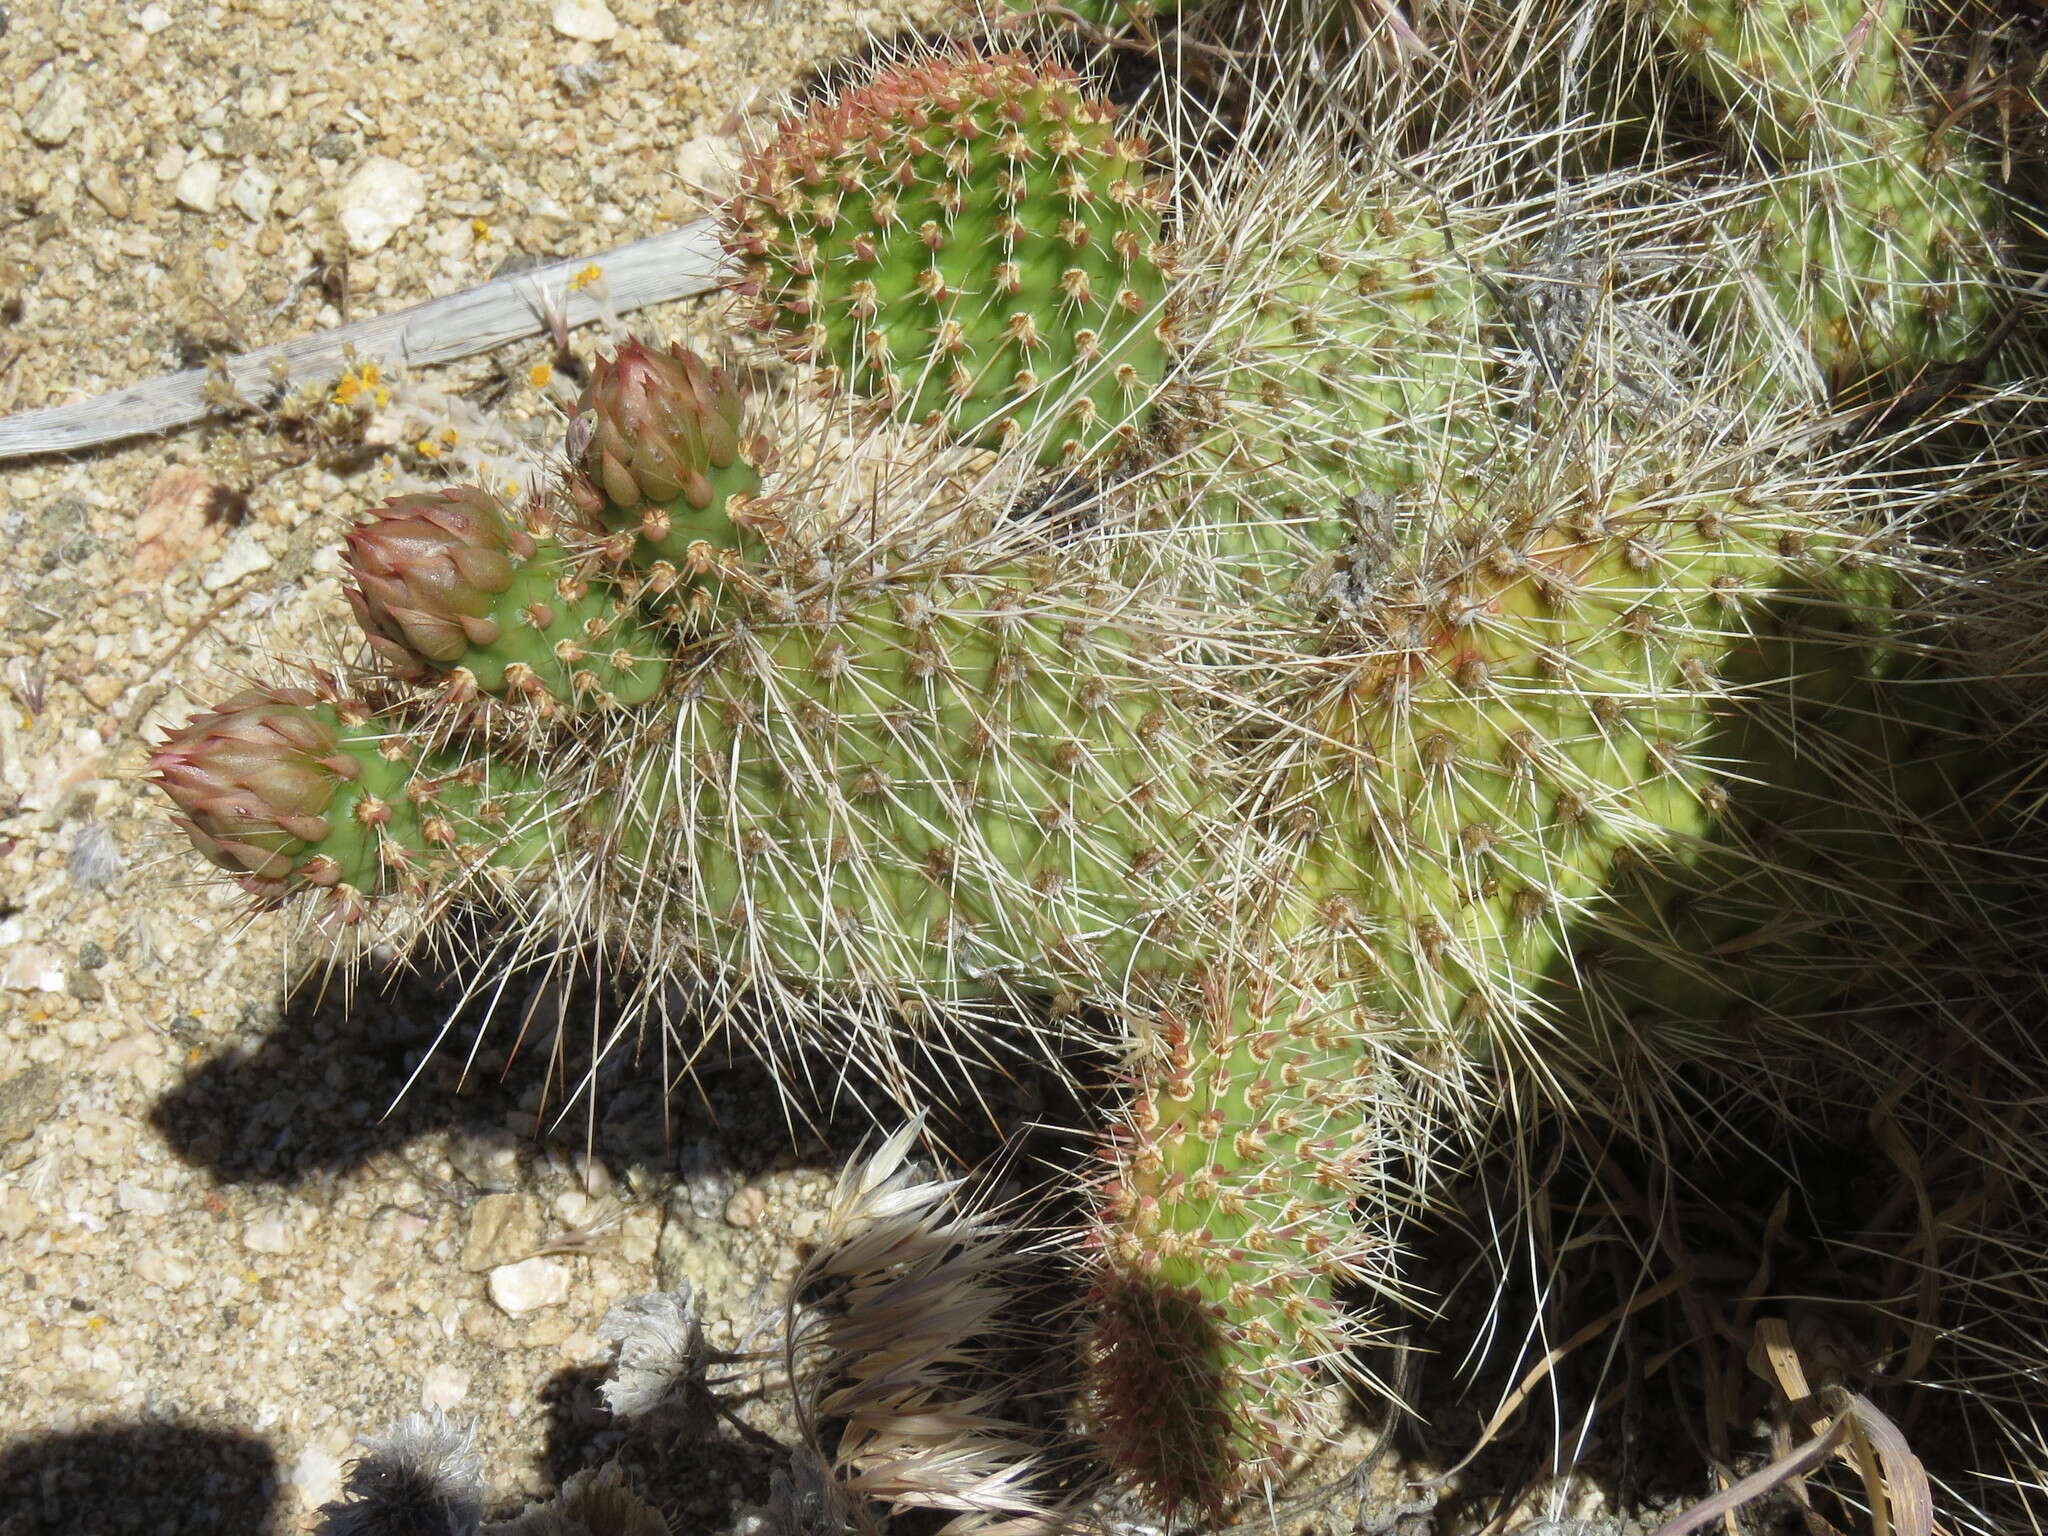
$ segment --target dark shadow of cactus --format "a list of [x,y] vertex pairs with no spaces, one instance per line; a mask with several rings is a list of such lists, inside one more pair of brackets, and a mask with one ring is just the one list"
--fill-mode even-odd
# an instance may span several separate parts
[[0,1536],[223,1536],[270,1536],[278,1530],[273,1502],[278,1483],[276,1463],[268,1447],[252,1436],[188,1424],[109,1422],[74,1432],[27,1439],[0,1452]]

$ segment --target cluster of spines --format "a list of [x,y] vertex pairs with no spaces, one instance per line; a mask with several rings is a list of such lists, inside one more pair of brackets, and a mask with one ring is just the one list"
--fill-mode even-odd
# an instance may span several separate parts
[[1174,356],[1169,301],[1175,264],[1162,236],[1162,193],[1148,178],[1144,143],[1117,136],[1114,108],[1086,92],[1069,70],[1014,55],[983,56],[966,50],[894,64],[829,104],[793,118],[742,167],[741,190],[728,212],[726,244],[743,262],[757,327],[783,337],[790,357],[818,368],[820,385],[882,402],[903,420],[944,425],[964,438],[1007,443],[1034,432],[1047,460],[1067,458],[1133,437]]

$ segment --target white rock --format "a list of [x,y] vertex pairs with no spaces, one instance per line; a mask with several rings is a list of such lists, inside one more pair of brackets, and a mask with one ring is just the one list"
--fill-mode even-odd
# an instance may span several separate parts
[[161,3],[151,3],[142,10],[137,19],[140,28],[147,36],[153,36],[169,27],[174,19]]
[[30,137],[40,144],[53,147],[62,144],[82,121],[86,106],[86,94],[80,82],[70,74],[61,72],[52,78],[23,117],[23,126]]
[[691,189],[717,194],[727,191],[733,186],[739,157],[736,141],[719,135],[698,135],[681,144],[672,161],[672,168],[678,180]]
[[244,528],[231,539],[219,558],[202,577],[202,586],[209,592],[217,592],[253,574],[269,568],[274,564],[274,559],[253,530]]
[[316,1445],[309,1445],[295,1461],[287,1478],[307,1505],[317,1506],[331,1502],[340,1496],[343,1464],[337,1456]]
[[252,222],[261,223],[268,217],[277,188],[276,180],[259,166],[251,165],[243,170],[229,189],[230,200],[241,213]]
[[400,162],[381,155],[366,160],[339,190],[337,213],[352,253],[364,257],[382,249],[398,231],[411,222],[425,207],[424,181],[419,172]]
[[530,1311],[562,1304],[568,1297],[572,1275],[566,1265],[544,1257],[534,1257],[513,1264],[503,1265],[490,1272],[488,1286],[491,1299],[502,1311],[515,1316]]
[[205,214],[215,211],[223,178],[222,170],[217,162],[209,158],[201,158],[188,163],[180,173],[175,186],[175,195],[178,202],[188,208]]
[[241,1239],[244,1247],[257,1253],[280,1254],[289,1252],[293,1246],[293,1236],[282,1215],[268,1215],[253,1219],[245,1224]]
[[68,978],[62,955],[51,947],[35,944],[25,944],[10,950],[0,968],[0,987],[8,991],[54,993],[63,991]]
[[458,1405],[466,1396],[472,1382],[468,1373],[451,1364],[444,1362],[435,1365],[426,1372],[422,1382],[421,1399],[423,1408],[430,1412],[448,1410]]
[[122,1180],[117,1183],[115,1190],[116,1205],[119,1210],[147,1216],[161,1216],[169,1211],[170,1199],[165,1192],[150,1187],[135,1180]]
[[618,23],[605,0],[555,0],[551,13],[551,23],[555,31],[563,37],[590,42],[608,42],[616,37],[619,29]]

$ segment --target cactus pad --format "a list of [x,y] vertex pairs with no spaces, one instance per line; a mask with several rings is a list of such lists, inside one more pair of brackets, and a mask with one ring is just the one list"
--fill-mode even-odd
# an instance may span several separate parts
[[865,84],[787,123],[742,168],[741,191],[728,210],[727,246],[742,260],[760,328],[782,336],[791,357],[823,368],[825,382],[886,403],[902,419],[943,423],[965,438],[1006,439],[1044,425],[1048,460],[1130,433],[1171,361],[1166,301],[1173,267],[1161,239],[1160,192],[1148,183],[1143,143],[1116,135],[1113,108],[1084,91],[1069,70],[1011,55],[982,57],[965,51],[889,66]]

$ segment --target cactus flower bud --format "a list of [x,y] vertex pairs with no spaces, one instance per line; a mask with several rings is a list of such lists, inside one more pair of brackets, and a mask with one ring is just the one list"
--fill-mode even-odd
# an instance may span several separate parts
[[689,545],[702,540],[727,549],[740,542],[723,506],[731,493],[756,489],[759,477],[741,454],[741,395],[732,378],[685,349],[658,350],[631,338],[612,357],[599,359],[578,407],[591,421],[574,454],[584,479],[571,490],[580,506],[598,516],[610,529],[638,534],[640,564],[662,558],[682,565]]
[[153,753],[149,766],[158,784],[185,814],[176,819],[203,855],[241,877],[244,887],[265,898],[283,895],[287,878],[302,871],[308,849],[329,837],[331,806],[341,785],[360,777],[360,765],[339,740],[332,713],[309,691],[294,689],[259,689],[240,693],[214,710],[196,716]]
[[492,644],[501,632],[493,613],[496,600],[513,585],[518,562],[532,558],[536,541],[510,518],[496,499],[477,487],[455,487],[443,491],[395,497],[370,513],[345,534],[354,586],[347,595],[374,651],[408,675],[459,665],[471,647]]
[[642,703],[661,685],[660,646],[609,589],[588,582],[577,555],[543,525],[526,526],[489,493],[473,486],[395,498],[366,516],[347,534],[347,558],[355,583],[349,598],[371,647],[409,681],[445,677],[456,694],[523,694],[550,707],[588,695],[604,702]]

